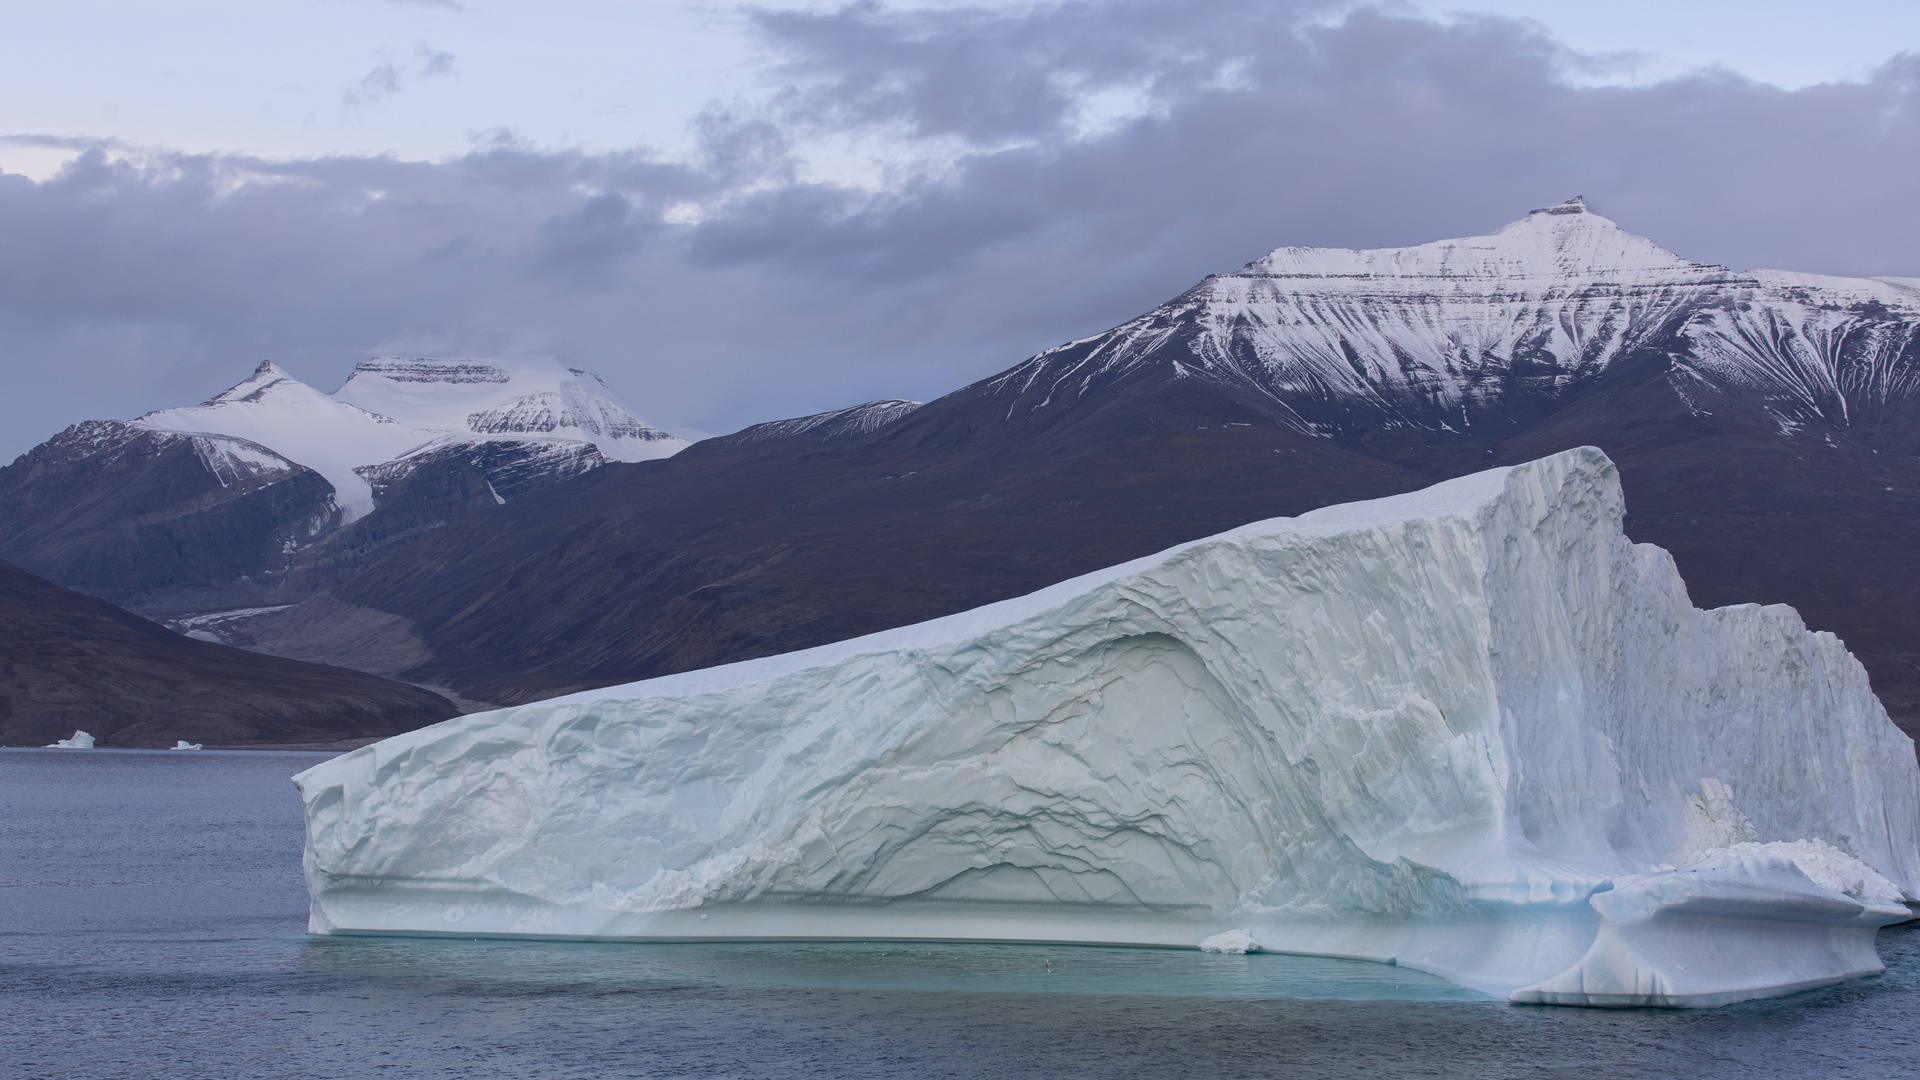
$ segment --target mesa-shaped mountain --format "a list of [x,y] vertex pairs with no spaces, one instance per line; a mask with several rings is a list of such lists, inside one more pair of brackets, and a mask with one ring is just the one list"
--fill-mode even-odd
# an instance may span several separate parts
[[156,411],[130,421],[91,421],[65,430],[0,471],[0,554],[63,584],[157,613],[291,603],[344,578],[390,549],[477,506],[497,504],[613,461],[637,461],[669,455],[687,445],[627,413],[594,374],[550,360],[449,360],[385,358],[360,364],[339,391],[327,395],[264,361],[249,378],[200,405]]
[[[474,698],[512,703],[806,647],[957,612],[1245,523],[1418,488],[1437,480],[1586,444],[1603,448],[1626,483],[1628,534],[1673,552],[1695,604],[1786,603],[1848,643],[1897,720],[1920,718],[1920,282],[1830,278],[1694,264],[1571,202],[1534,212],[1488,236],[1378,251],[1283,248],[1107,332],[1066,344],[919,408],[894,402],[765,426],[699,444],[670,460],[611,467],[479,514],[475,526],[425,537],[320,598],[252,623],[258,645],[449,685]],[[374,625],[378,648],[354,648]]]
[[1920,280],[1834,278],[1768,271],[1744,274],[1683,259],[1623,230],[1575,200],[1535,212],[1487,236],[1382,251],[1282,247],[1235,273],[1212,276],[1176,300],[1106,333],[1045,352],[985,385],[988,396],[1023,411],[1062,410],[1142,371],[1213,382],[1284,427],[1336,438],[1363,438],[1374,432],[1417,429],[1438,437],[1505,438],[1565,404],[1603,375],[1650,353],[1673,357],[1672,390],[1694,412],[1709,412],[1731,394],[1786,434],[1824,424],[1850,428],[1863,439],[1883,438],[1920,389],[1920,372],[1912,363]]
[[100,746],[166,747],[181,739],[218,746],[333,744],[396,734],[455,715],[455,706],[437,694],[352,670],[310,664],[190,639],[94,597],[60,587],[0,561],[0,745],[42,746],[82,728],[96,737]]

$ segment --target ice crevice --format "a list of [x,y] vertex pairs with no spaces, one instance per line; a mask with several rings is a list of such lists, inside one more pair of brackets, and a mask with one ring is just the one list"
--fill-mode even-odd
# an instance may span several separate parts
[[1879,969],[1872,936],[1920,893],[1920,769],[1843,645],[1782,606],[1695,610],[1668,555],[1622,535],[1623,495],[1612,463],[1590,447],[1385,499],[1259,522],[973,611],[832,645],[458,718],[351,752],[302,773],[313,932],[671,939],[914,938],[1203,946],[1229,944],[1405,963],[1486,992],[1544,1004],[1705,1006],[1782,993]]

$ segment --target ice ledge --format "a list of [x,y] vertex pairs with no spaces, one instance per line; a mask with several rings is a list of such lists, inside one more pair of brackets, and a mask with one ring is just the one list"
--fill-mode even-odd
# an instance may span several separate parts
[[1511,993],[1513,1003],[1602,1007],[1713,1007],[1751,999],[1782,996],[1885,970],[1873,945],[1879,927],[1913,918],[1905,905],[1886,901],[1864,901],[1815,883],[1789,859],[1782,856],[1723,854],[1681,869],[1624,879],[1588,901],[1601,918],[1595,941],[1581,960],[1563,973]]

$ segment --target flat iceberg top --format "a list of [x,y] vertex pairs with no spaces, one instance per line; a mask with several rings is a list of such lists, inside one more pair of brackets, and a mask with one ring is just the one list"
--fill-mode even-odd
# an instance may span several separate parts
[[[1510,467],[1502,467],[1448,480],[1421,490],[1383,498],[1323,507],[1299,516],[1267,519],[1073,578],[1035,592],[944,617],[803,650],[587,691],[552,699],[552,703],[580,703],[601,700],[706,694],[772,679],[791,672],[864,654],[907,649],[926,649],[967,640],[995,627],[1040,616],[1075,600],[1092,589],[1114,583],[1147,567],[1161,564],[1201,546],[1241,537],[1282,535],[1327,536],[1400,524],[1410,520],[1449,517],[1468,521],[1502,493]],[[1604,454],[1593,447],[1567,453],[1594,455],[1605,462]],[[1623,503],[1613,516],[1625,513]]]
[[1712,1005],[1875,971],[1872,936],[1920,887],[1920,767],[1844,647],[1782,607],[1693,608],[1669,557],[1620,533],[1624,499],[1612,463],[1590,447],[1392,497],[1251,524],[994,605],[833,645],[459,718],[341,755],[301,774],[313,931],[613,938],[933,938],[1243,947],[1395,961],[1483,991],[1558,1003]]

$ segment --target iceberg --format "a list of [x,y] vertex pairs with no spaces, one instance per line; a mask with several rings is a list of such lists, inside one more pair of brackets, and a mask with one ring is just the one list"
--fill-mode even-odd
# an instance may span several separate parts
[[83,730],[76,730],[71,737],[47,744],[47,748],[67,748],[90,749],[95,747],[95,737]]
[[1511,1000],[1546,1004],[1706,1006],[1794,991],[1880,969],[1873,936],[1920,892],[1920,767],[1843,644],[1780,605],[1695,609],[1667,553],[1625,538],[1619,477],[1603,453],[1590,447],[1392,497],[1255,523],[969,612],[817,648],[456,718],[330,759],[294,777],[305,805],[311,932],[605,939],[937,939],[1243,947],[1399,963]]
[[1201,941],[1197,947],[1202,952],[1243,955],[1247,953],[1261,951],[1261,946],[1246,929],[1234,929],[1215,934]]
[[169,749],[174,750],[200,750],[204,748],[202,743],[190,743],[185,740],[176,740],[175,745]]

